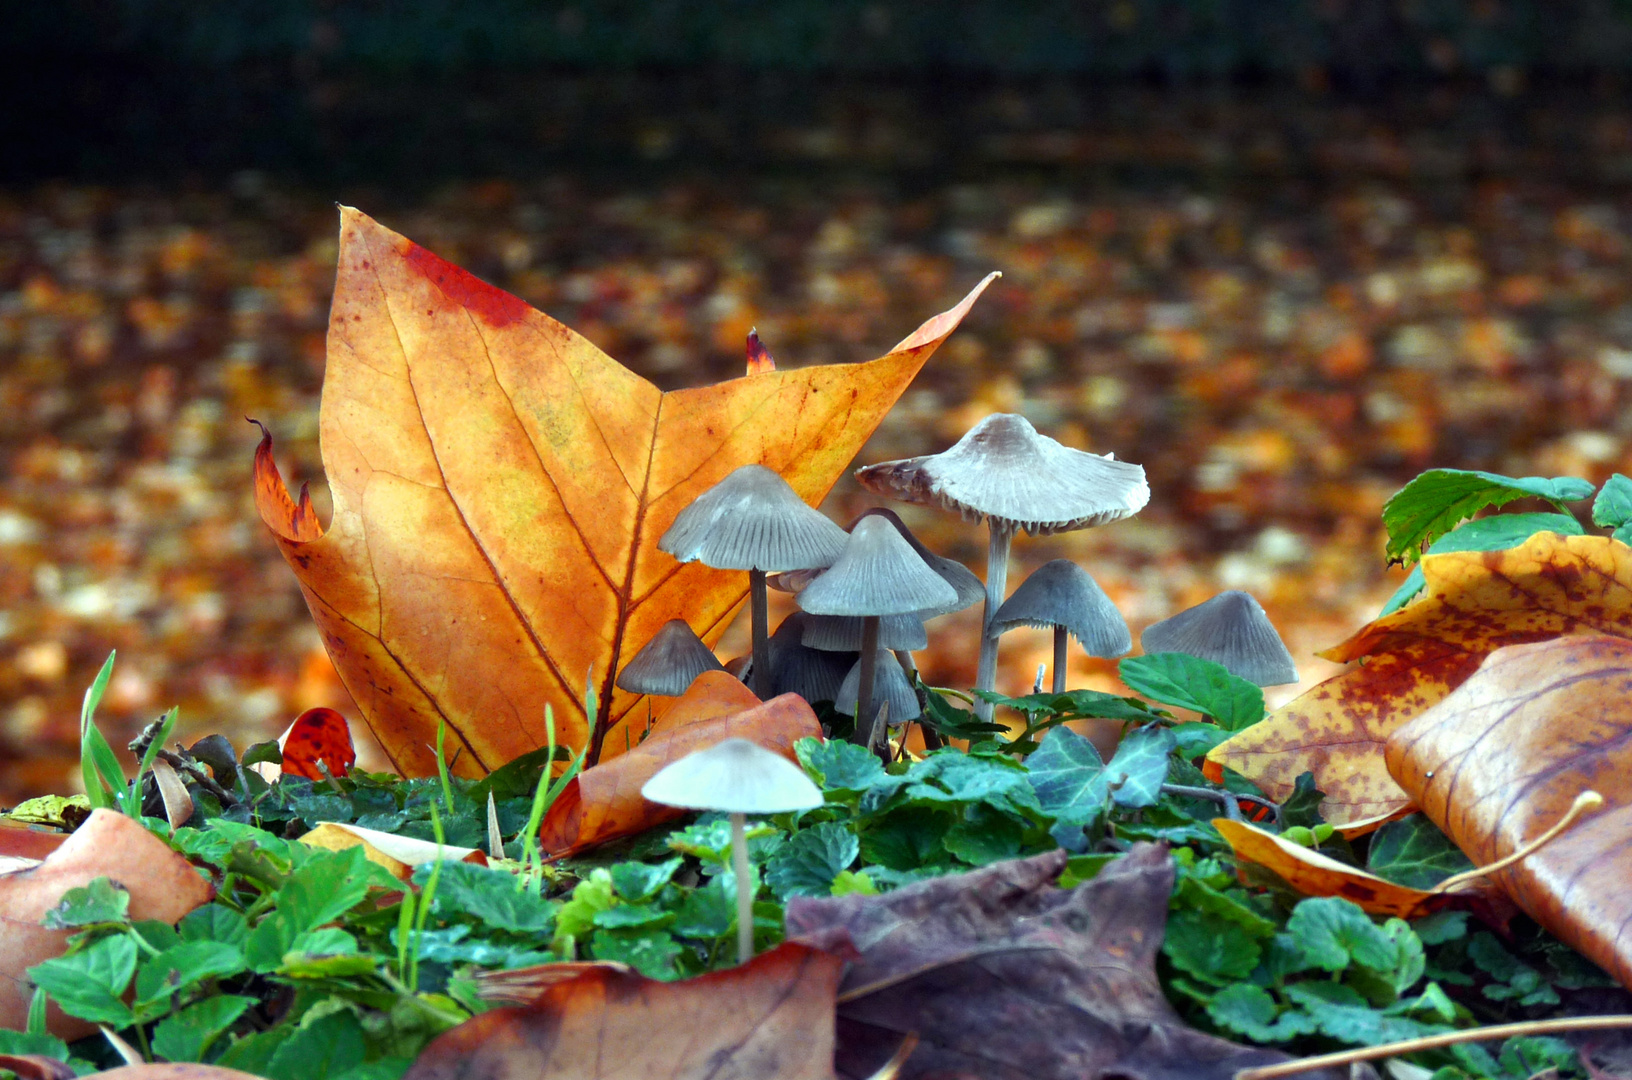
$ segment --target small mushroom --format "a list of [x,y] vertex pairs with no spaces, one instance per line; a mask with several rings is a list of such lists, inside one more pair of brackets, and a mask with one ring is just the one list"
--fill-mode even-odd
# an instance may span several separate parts
[[1065,691],[1067,635],[1074,636],[1089,655],[1099,657],[1118,657],[1132,650],[1131,633],[1119,610],[1088,573],[1072,561],[1063,559],[1047,562],[1031,574],[1000,607],[993,618],[994,633],[1000,634],[1020,625],[1054,629],[1054,650],[1052,691],[1057,694]]
[[[919,701],[901,666],[890,662],[887,654],[881,650],[875,661],[874,681],[871,696],[875,711],[878,705],[887,703],[889,724],[898,724],[917,719],[921,714]],[[834,707],[837,712],[856,717],[859,729],[861,714],[857,710],[862,666],[859,658],[846,674],[834,700]]]
[[780,475],[760,465],[744,465],[701,494],[681,512],[659,540],[658,547],[683,562],[700,561],[713,568],[749,571],[754,690],[763,698],[769,696],[767,573],[829,566],[844,548],[847,536],[837,525],[807,505]]
[[864,745],[872,714],[871,695],[878,653],[879,616],[915,612],[955,602],[957,591],[929,567],[893,526],[878,517],[863,517],[851,532],[843,552],[828,570],[798,594],[798,602],[805,611],[820,615],[864,616],[857,723],[858,742]]
[[667,765],[644,784],[640,794],[649,801],[683,808],[726,812],[731,816],[733,868],[737,887],[739,963],[745,963],[753,957],[752,886],[750,880],[745,823],[747,814],[769,814],[812,809],[823,805],[823,795],[800,768],[783,757],[746,739],[731,737],[706,750],[694,752]]
[[707,671],[724,669],[716,657],[683,619],[673,619],[666,623],[620,672],[616,680],[617,687],[633,693],[677,696],[683,694],[697,676]]
[[786,616],[770,640],[773,694],[795,693],[811,704],[834,700],[846,673],[859,655],[854,651],[823,651],[806,646],[801,642],[805,627],[816,617],[804,612],[794,612]]
[[1146,653],[1180,652],[1217,662],[1234,674],[1261,687],[1298,682],[1298,677],[1293,658],[1259,602],[1248,593],[1231,589],[1146,628],[1141,635],[1141,646]]
[[[855,475],[864,487],[884,496],[958,511],[966,520],[985,520],[989,529],[984,625],[976,688],[989,691],[995,687],[997,644],[991,621],[1004,600],[1010,545],[1017,529],[1039,536],[1090,527],[1132,515],[1149,501],[1149,487],[1142,467],[1110,457],[1074,450],[1038,433],[1023,416],[995,413],[983,419],[952,447],[939,454],[886,462],[859,469]],[[989,720],[993,706],[983,701],[976,704],[977,715]]]

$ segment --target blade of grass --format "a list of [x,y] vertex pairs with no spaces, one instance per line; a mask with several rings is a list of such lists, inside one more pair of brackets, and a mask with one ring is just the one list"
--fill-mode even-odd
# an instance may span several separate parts
[[414,928],[414,941],[410,963],[408,983],[410,991],[418,993],[419,955],[426,924],[438,886],[444,855],[443,850],[445,839],[440,817],[434,804],[430,806],[432,825],[437,847],[437,856],[420,897]]
[[117,797],[125,790],[127,782],[122,769],[111,747],[94,723],[94,714],[107,688],[116,658],[116,650],[110,652],[101,669],[84,695],[80,721],[81,751],[81,771],[88,800],[93,808],[122,809]]
[[173,706],[162,718],[159,731],[149,743],[139,763],[134,784],[117,793],[117,798],[124,813],[132,818],[141,818],[142,787],[141,780],[146,775],[174,729],[179,715],[179,709]]
[[445,752],[446,722],[439,719],[435,752],[436,763],[446,811],[451,818],[455,813],[449,772]]

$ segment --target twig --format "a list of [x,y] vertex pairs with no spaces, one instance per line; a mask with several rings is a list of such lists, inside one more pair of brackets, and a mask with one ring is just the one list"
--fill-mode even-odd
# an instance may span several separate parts
[[1234,1080],[1272,1080],[1313,1070],[1414,1053],[1465,1043],[1573,1031],[1612,1028],[1632,1028],[1632,1015],[1608,1015],[1513,1023],[1465,1030],[1311,1057],[1283,1063],[1240,1070],[1234,1074]]
[[235,805],[239,802],[237,796],[227,790],[209,776],[192,756],[184,752],[176,752],[160,749],[157,754],[158,758],[164,760],[179,772],[183,772],[200,787],[217,798],[223,807]]
[[1271,811],[1278,825],[1283,820],[1280,806],[1271,800],[1260,796],[1215,789],[1168,784],[1162,784],[1161,793],[1204,799],[1218,803],[1223,807],[1226,818],[1233,820],[1243,820],[1237,802],[1244,801]]

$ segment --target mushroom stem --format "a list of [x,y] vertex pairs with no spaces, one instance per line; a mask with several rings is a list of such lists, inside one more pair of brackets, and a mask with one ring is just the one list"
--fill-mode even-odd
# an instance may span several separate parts
[[937,731],[923,721],[922,714],[927,711],[924,692],[918,685],[918,672],[910,651],[898,648],[894,653],[910,685],[912,685],[919,701],[920,715],[919,725],[926,751],[930,751],[941,748],[943,744]]
[[876,670],[880,616],[864,616],[863,623],[859,672],[853,741],[863,746],[868,746],[873,726],[873,694]]
[[754,957],[753,922],[752,906],[753,892],[750,876],[744,813],[731,813],[733,871],[736,879],[738,926],[738,963],[746,963]]
[[[976,685],[977,690],[992,691],[995,687],[997,662],[998,636],[992,633],[991,625],[994,615],[1005,599],[1009,552],[1014,533],[1014,526],[988,516],[989,538],[985,601]],[[974,707],[976,716],[983,721],[990,721],[994,710],[992,703],[977,698]]]
[[762,700],[770,697],[771,679],[769,651],[767,574],[764,570],[749,569],[752,643],[752,668],[750,674],[751,688]]
[[1067,632],[1066,627],[1062,625],[1053,626],[1054,641],[1052,687],[1052,693],[1060,694],[1065,692],[1066,680]]

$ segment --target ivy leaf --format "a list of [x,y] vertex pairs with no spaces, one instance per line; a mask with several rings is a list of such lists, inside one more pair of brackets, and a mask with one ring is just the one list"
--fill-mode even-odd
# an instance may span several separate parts
[[[860,841],[852,831],[839,824],[828,822],[798,832],[778,849],[767,864],[766,880],[779,899],[785,900],[792,896],[828,896],[838,874],[848,869],[860,854]],[[876,764],[877,758],[869,755]]]
[[1177,968],[1213,985],[1226,985],[1251,975],[1263,952],[1258,942],[1227,921],[1197,910],[1181,909],[1169,913],[1161,951]]
[[1263,719],[1265,709],[1262,689],[1215,662],[1183,653],[1172,652],[1151,654],[1123,659],[1119,664],[1119,677],[1132,689],[1159,702],[1195,711],[1211,717],[1223,728],[1233,734]]
[[[1582,535],[1584,530],[1572,515],[1538,512],[1530,513],[1502,514],[1466,522],[1431,544],[1427,551],[1431,554],[1471,551],[1497,551],[1518,546],[1537,532],[1549,531],[1567,535]],[[1425,587],[1426,581],[1420,564],[1412,567],[1411,572],[1379,612],[1379,618],[1403,607]]]
[[1614,529],[1613,538],[1624,543],[1632,540],[1632,479],[1617,472],[1603,486],[1594,502],[1592,509],[1592,520],[1595,525]]
[[1285,825],[1312,828],[1324,821],[1319,808],[1326,795],[1317,788],[1312,772],[1304,772],[1295,779],[1293,792],[1282,804],[1282,819]]
[[1299,902],[1287,923],[1287,929],[1313,965],[1330,972],[1340,972],[1353,962],[1379,972],[1392,971],[1398,962],[1397,948],[1393,940],[1357,905],[1340,897],[1307,898]]
[[1142,724],[1149,723],[1160,715],[1139,699],[1090,690],[1076,690],[1060,694],[1044,693],[1011,698],[991,691],[976,690],[975,694],[983,700],[1014,709],[1031,718],[1049,714],[1055,721],[1094,718],[1114,719]]
[[1061,725],[1046,733],[1037,749],[1026,760],[1029,782],[1043,811],[1056,818],[1078,822],[1090,820],[1104,809],[1107,792],[1105,765],[1097,749],[1089,739]]
[[1368,870],[1395,883],[1425,890],[1430,889],[1449,876],[1471,869],[1473,865],[1464,853],[1424,815],[1416,813],[1381,827],[1373,837],[1368,857]]
[[1552,503],[1563,514],[1569,513],[1564,503],[1586,499],[1596,490],[1592,484],[1574,477],[1543,478],[1539,477],[1514,478],[1486,472],[1436,468],[1420,474],[1390,499],[1383,509],[1383,521],[1390,537],[1385,551],[1390,563],[1414,563],[1423,549],[1486,506],[1500,506],[1523,497],[1539,497]]
[[156,1054],[170,1062],[198,1062],[212,1043],[230,1027],[255,1000],[241,995],[215,995],[188,1006],[162,1021],[153,1029],[152,1046]]
[[126,934],[104,938],[71,955],[48,960],[28,970],[30,979],[49,994],[66,1013],[97,1024],[106,1024],[122,1028],[134,1022],[134,1015],[121,999],[135,972],[137,960],[137,945]]
[[66,929],[127,922],[130,899],[128,891],[104,877],[98,877],[84,886],[66,890],[57,904],[45,914],[41,924],[48,929]]
[[1243,1035],[1256,1043],[1282,1042],[1314,1032],[1317,1024],[1308,1014],[1298,1011],[1288,1011],[1277,1017],[1277,1006],[1271,995],[1261,987],[1250,983],[1235,983],[1220,990],[1208,1001],[1206,1007],[1209,1017],[1220,1027]]
[[804,737],[795,743],[794,749],[800,763],[812,780],[826,792],[846,794],[860,794],[886,775],[877,756],[865,748],[844,740],[835,739],[825,741]]
[[1105,771],[1108,785],[1116,785],[1111,796],[1117,805],[1132,808],[1149,806],[1159,801],[1161,785],[1166,781],[1170,754],[1177,743],[1172,732],[1154,724],[1135,730],[1123,738]]

